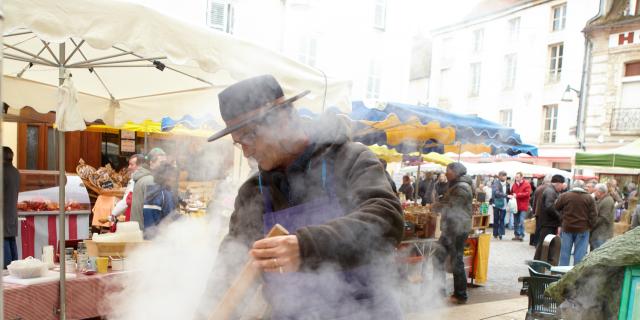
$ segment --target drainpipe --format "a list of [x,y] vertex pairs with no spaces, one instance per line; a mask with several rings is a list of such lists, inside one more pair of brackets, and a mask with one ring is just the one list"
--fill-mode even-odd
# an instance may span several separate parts
[[[576,129],[576,135],[578,142],[578,146],[581,151],[586,151],[585,141],[586,129],[585,120],[587,108],[587,101],[590,75],[593,44],[590,38],[588,31],[584,30],[583,31],[585,39],[584,52],[581,80],[579,104],[578,111]],[[597,14],[587,21],[585,29],[589,27],[593,22],[604,15],[607,0],[600,0],[599,10]]]
[[279,50],[281,54],[284,54],[285,44],[286,31],[287,23],[287,17],[288,13],[287,6],[287,0],[281,0],[282,10],[282,18],[280,24],[280,33]]

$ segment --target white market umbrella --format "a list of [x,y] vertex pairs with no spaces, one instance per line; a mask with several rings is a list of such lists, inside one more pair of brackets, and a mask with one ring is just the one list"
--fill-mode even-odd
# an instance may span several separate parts
[[572,173],[562,170],[545,166],[530,164],[517,161],[502,161],[504,162],[480,163],[463,163],[467,168],[467,173],[470,175],[496,175],[501,171],[505,171],[509,177],[514,177],[517,172],[522,172],[524,176],[543,175],[561,175],[566,178],[572,178]]
[[[42,113],[55,110],[54,99],[61,65],[72,74],[78,93],[78,106],[84,119],[89,122],[100,119],[109,125],[120,125],[127,121],[140,122],[147,120],[159,121],[164,117],[180,118],[188,113],[196,117],[207,113],[218,115],[217,92],[239,80],[262,74],[273,74],[281,84],[287,97],[308,89],[312,92],[297,104],[316,112],[321,111],[326,106],[335,106],[346,111],[350,108],[350,82],[326,79],[323,72],[292,60],[280,54],[218,31],[185,23],[143,6],[125,2],[106,0],[72,0],[60,1],[38,0],[5,0],[4,5],[6,19],[4,27],[3,100],[11,106],[19,108],[28,105]],[[59,44],[64,44],[65,56],[60,58]]]
[[[65,72],[71,73],[77,94],[74,102],[83,120],[90,122],[100,119],[109,125],[118,126],[128,121],[139,122],[146,120],[160,121],[164,117],[178,118],[187,115],[219,114],[217,96],[219,91],[236,81],[262,74],[272,74],[281,83],[287,97],[307,89],[312,92],[297,104],[316,112],[321,111],[327,106],[335,106],[346,111],[350,108],[350,82],[330,80],[321,71],[291,60],[275,52],[220,32],[179,21],[140,5],[110,0],[4,0],[2,99],[14,108],[29,106],[42,113],[56,110],[58,86],[63,83]],[[60,152],[60,234],[64,236],[64,152]],[[65,316],[64,264],[61,264],[61,319]],[[58,136],[60,150],[64,150],[64,136],[60,132]]]

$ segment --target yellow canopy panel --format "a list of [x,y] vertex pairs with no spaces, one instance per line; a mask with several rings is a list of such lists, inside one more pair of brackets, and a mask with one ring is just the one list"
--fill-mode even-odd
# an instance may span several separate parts
[[[389,149],[385,146],[374,145],[369,147],[379,158],[384,160],[388,162],[397,162],[402,161],[402,155],[393,149]],[[454,161],[448,157],[434,152],[430,152],[432,153],[422,155],[423,160],[427,162],[431,162],[445,166]],[[415,152],[410,154],[410,156],[419,156],[419,152]]]
[[442,128],[439,122],[433,121],[423,125],[417,117],[412,117],[405,122],[400,121],[397,115],[393,114],[384,120],[379,122],[367,121],[362,122],[378,130],[384,130],[387,137],[387,143],[390,145],[397,145],[407,141],[422,141],[434,140],[446,145],[455,142],[455,129],[451,127]]

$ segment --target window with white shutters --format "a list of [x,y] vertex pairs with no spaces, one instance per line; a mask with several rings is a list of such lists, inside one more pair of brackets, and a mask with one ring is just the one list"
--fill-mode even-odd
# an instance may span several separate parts
[[503,87],[506,90],[514,89],[516,76],[517,66],[517,54],[513,53],[505,56],[505,64],[504,62],[505,69]]
[[481,76],[481,63],[472,63],[470,66],[470,81],[469,95],[470,97],[474,97],[479,95]]
[[558,82],[561,78],[563,58],[563,45],[564,44],[560,43],[549,46],[549,65],[547,81],[550,83]]
[[375,1],[374,20],[374,27],[381,30],[385,30],[386,26],[386,0],[374,0]]
[[517,18],[510,19],[508,22],[508,39],[509,43],[513,43],[517,41],[519,37],[520,29],[520,17],[515,17]]
[[552,7],[552,16],[553,14],[552,29],[553,31],[557,31],[564,30],[566,25],[566,14],[567,6],[566,4],[567,3],[563,4]]
[[472,50],[474,53],[478,53],[482,51],[484,34],[484,29],[478,29],[473,31],[472,36]]
[[442,39],[441,50],[441,63],[443,67],[449,67],[453,64],[455,55],[455,53],[453,50],[453,38],[448,38]]
[[381,75],[380,66],[377,60],[371,60],[369,68],[369,73],[368,77],[367,86],[366,99],[380,99]]
[[624,16],[629,16],[640,15],[640,0],[627,0],[626,6],[624,12]]
[[542,143],[556,143],[557,130],[558,110],[558,105],[544,105],[543,108],[543,130]]
[[[440,74],[440,87],[439,100],[444,101],[449,100],[450,98],[451,91],[450,78],[450,69],[448,68],[444,68],[446,69],[441,69]],[[443,103],[438,103],[441,104]]]
[[625,69],[624,76],[621,83],[621,93],[617,104],[613,111],[611,123],[611,128],[613,131],[622,132],[626,134],[635,134],[640,133],[640,61],[633,61],[625,64]]
[[232,33],[233,29],[233,10],[232,6],[228,1],[220,0],[209,0],[207,10],[207,25],[212,28],[218,30],[229,33]]
[[317,60],[317,46],[318,42],[317,37],[308,35],[301,37],[299,44],[298,61],[311,66],[316,66]]
[[512,127],[512,109],[506,109],[500,111],[500,124],[501,124],[507,127]]

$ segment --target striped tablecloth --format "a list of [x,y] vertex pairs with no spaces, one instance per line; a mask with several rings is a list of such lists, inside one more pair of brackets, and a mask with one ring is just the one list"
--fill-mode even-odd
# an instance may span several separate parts
[[[59,305],[59,281],[45,283],[32,285],[23,285],[3,283],[4,303],[4,319],[9,320],[19,319],[24,320],[52,320],[59,319],[57,312]],[[112,272],[105,274],[97,274],[89,276],[77,273],[77,278],[66,280],[66,319],[84,319],[100,316],[104,310],[108,310],[105,299],[108,293],[118,289],[116,277],[122,276],[123,272]]]

